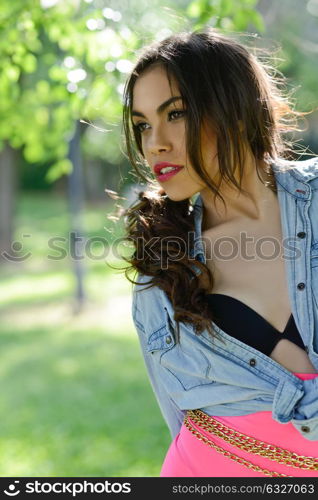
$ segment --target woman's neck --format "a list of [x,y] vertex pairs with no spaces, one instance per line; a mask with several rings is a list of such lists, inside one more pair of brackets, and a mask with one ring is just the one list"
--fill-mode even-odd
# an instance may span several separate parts
[[[219,192],[223,197],[227,208],[217,196],[214,200],[214,193],[208,188],[203,189],[200,193],[202,198],[204,212],[202,229],[206,230],[217,225],[229,222],[235,219],[244,219],[257,220],[261,221],[268,217],[269,212],[276,208],[278,202],[276,194],[258,178],[255,162],[251,161],[245,165],[243,177],[241,186],[250,196],[238,191],[233,184],[223,181],[220,186]],[[270,180],[263,167],[259,169],[260,175],[264,182]],[[237,171],[235,177],[239,182]]]

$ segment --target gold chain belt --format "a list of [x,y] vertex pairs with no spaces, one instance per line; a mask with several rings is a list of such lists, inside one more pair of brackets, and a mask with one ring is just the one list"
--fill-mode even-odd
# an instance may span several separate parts
[[278,477],[293,477],[288,475],[264,469],[248,461],[217,445],[192,425],[192,421],[203,429],[222,439],[231,445],[243,450],[269,459],[281,464],[306,470],[313,470],[318,471],[318,458],[302,456],[295,453],[246,435],[237,431],[223,424],[200,410],[188,410],[184,420],[184,424],[190,432],[200,440],[220,453],[229,458],[252,470],[263,473],[267,476]]

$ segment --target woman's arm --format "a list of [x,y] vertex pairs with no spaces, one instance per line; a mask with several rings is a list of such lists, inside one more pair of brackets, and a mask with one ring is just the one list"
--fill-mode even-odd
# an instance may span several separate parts
[[142,311],[139,306],[140,294],[134,288],[132,300],[132,315],[135,327],[139,337],[140,346],[152,388],[160,408],[162,414],[169,428],[172,438],[174,438],[178,433],[182,424],[185,412],[179,409],[174,402],[169,396],[163,386],[160,382],[160,378],[157,372],[158,368],[151,355],[147,350],[147,335],[144,329],[142,321]]

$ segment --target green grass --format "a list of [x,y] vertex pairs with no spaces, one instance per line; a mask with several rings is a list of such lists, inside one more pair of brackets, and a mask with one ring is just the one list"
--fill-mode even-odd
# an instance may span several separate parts
[[[162,462],[170,442],[170,436],[162,417],[148,381],[131,315],[131,286],[122,273],[110,269],[103,260],[84,259],[86,303],[79,315],[74,313],[74,282],[71,259],[51,260],[47,257],[47,239],[54,234],[68,234],[69,215],[64,200],[53,195],[28,195],[20,199],[16,220],[16,241],[25,230],[33,233],[27,242],[31,257],[20,263],[10,263],[0,268],[0,346],[2,357],[0,368],[1,413],[0,444],[0,476],[58,476],[67,477],[100,476],[143,477],[159,475]],[[90,235],[103,235],[107,206],[86,206],[85,225],[90,221]],[[110,260],[115,266],[124,265],[123,261]]]

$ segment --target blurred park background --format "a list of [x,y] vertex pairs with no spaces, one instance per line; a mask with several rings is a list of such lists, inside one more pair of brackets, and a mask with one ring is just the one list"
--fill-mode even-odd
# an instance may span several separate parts
[[[142,46],[155,39],[161,39],[176,31],[189,30],[207,25],[219,27],[225,32],[245,32],[255,34],[255,45],[277,49],[277,67],[287,78],[288,87],[295,88],[294,99],[298,110],[309,111],[318,106],[318,0],[198,0],[192,1],[102,0],[2,0],[0,6],[0,301],[1,390],[0,476],[157,476],[170,441],[170,436],[149,385],[131,317],[131,285],[118,268],[126,265],[119,255],[128,249],[116,244],[123,234],[123,222],[111,218],[118,202],[125,206],[133,201],[140,186],[138,179],[131,171],[124,152],[121,125],[121,99],[125,80]],[[307,125],[297,139],[302,146],[318,154],[318,115],[316,111],[307,116]],[[118,192],[122,199],[113,199],[112,191]]]

